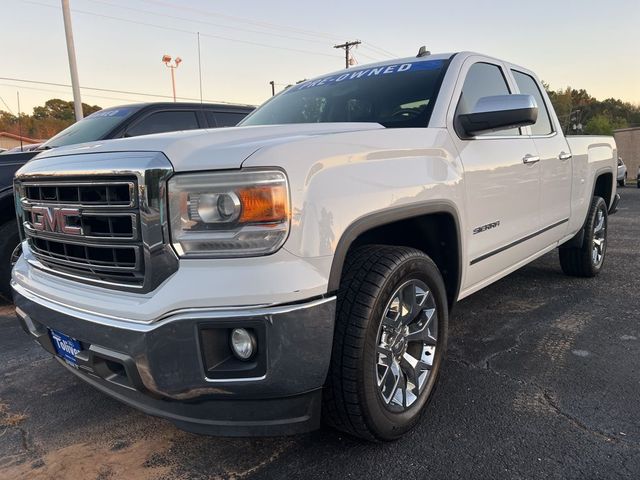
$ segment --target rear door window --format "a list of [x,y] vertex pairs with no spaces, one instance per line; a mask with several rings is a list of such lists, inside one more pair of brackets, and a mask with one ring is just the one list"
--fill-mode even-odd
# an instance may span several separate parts
[[[509,87],[500,67],[496,65],[482,62],[473,64],[468,71],[464,82],[461,96],[456,111],[456,115],[468,113],[472,111],[479,99],[487,96],[506,95],[510,95]],[[520,135],[520,128],[496,131],[483,134],[489,136],[507,136]]]
[[547,135],[553,133],[553,130],[548,109],[542,95],[537,83],[533,77],[524,73],[514,70],[512,70],[518,88],[522,94],[527,94],[533,96],[538,106],[538,115],[536,123],[531,126],[532,134],[535,135]]
[[160,111],[151,114],[145,117],[133,125],[127,128],[125,136],[135,136],[175,131],[196,129],[200,128],[196,112],[192,111]]

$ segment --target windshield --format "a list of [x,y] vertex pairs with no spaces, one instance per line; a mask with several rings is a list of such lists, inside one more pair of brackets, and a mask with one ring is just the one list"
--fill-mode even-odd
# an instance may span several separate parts
[[135,112],[138,108],[128,107],[119,107],[100,110],[63,130],[43,144],[39,149],[45,149],[99,140],[124,120]]
[[447,64],[445,60],[418,60],[410,63],[394,64],[356,70],[308,81],[292,86],[266,103],[245,119],[240,125],[266,125],[296,123],[352,122],[372,122],[379,123],[386,127],[402,128],[427,126],[443,72]]

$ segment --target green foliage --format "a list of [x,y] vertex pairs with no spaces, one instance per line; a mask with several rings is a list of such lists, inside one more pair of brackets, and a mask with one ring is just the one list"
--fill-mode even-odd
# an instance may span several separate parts
[[583,89],[578,90],[568,87],[563,90],[552,91],[547,84],[543,83],[565,133],[570,134],[593,134],[612,135],[614,130],[631,126],[640,125],[640,106],[627,102],[611,98],[600,101],[591,96]]
[[613,135],[613,128],[610,120],[606,115],[599,114],[590,118],[586,124],[584,128],[584,133],[591,135]]
[[[20,114],[20,123],[17,116],[5,111],[0,111],[0,131],[6,131],[10,133],[17,134],[21,133],[25,136],[37,139],[45,139],[49,138],[70,125],[75,122],[74,105],[72,101],[66,101],[59,99],[51,99],[46,101],[44,106],[40,106],[34,107],[32,115]],[[101,109],[101,107],[94,105],[83,104],[83,115],[87,116]]]

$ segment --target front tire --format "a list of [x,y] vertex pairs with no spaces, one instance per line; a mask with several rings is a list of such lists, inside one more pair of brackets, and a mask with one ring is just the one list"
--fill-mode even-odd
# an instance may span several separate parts
[[584,237],[582,247],[561,247],[559,250],[559,256],[561,267],[564,273],[568,275],[582,277],[593,277],[599,273],[604,263],[607,243],[608,216],[607,205],[603,198],[595,196],[592,200],[584,230]]
[[4,297],[6,300],[11,301],[11,291],[10,282],[12,265],[11,260],[13,252],[20,241],[17,224],[14,219],[0,226],[0,297]]
[[397,439],[410,430],[417,424],[434,390],[447,343],[448,310],[443,280],[437,267],[431,259],[421,251],[411,248],[372,245],[358,248],[348,255],[338,295],[337,314],[331,363],[323,399],[324,419],[330,425],[349,434],[373,441],[389,441]]

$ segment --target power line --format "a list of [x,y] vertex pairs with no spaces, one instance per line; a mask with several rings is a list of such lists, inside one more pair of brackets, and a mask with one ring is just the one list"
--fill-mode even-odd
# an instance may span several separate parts
[[182,11],[186,10],[195,12],[195,13],[225,18],[238,23],[246,23],[266,28],[281,30],[289,30],[303,35],[319,37],[334,40],[341,37],[339,36],[305,29],[301,29],[285,25],[276,24],[268,22],[250,19],[222,13],[204,10],[188,6],[184,4],[177,4],[156,0],[141,0],[144,2],[162,6],[166,8],[176,9]]
[[[81,86],[81,89],[112,93],[116,93],[128,95],[134,95],[146,97],[162,98],[173,99],[173,96],[157,94],[152,94],[140,92],[119,90],[94,87]],[[0,80],[5,81],[12,81],[16,82],[37,84],[70,88],[71,84],[66,84],[33,80],[5,77],[0,77]],[[205,99],[204,101],[212,103],[230,104],[234,103],[222,101]],[[175,97],[182,100],[200,101],[198,98],[184,97]]]
[[[177,5],[173,3],[159,0],[140,0],[144,2],[162,6],[166,8],[177,9],[181,11],[188,10],[192,11],[196,13],[211,16],[226,18],[232,21],[242,23],[247,23],[266,28],[281,30],[288,30],[300,35],[314,36],[334,41],[343,35],[331,34],[304,29],[295,28],[290,26],[261,21],[215,12],[185,6],[184,4]],[[384,55],[393,58],[398,58],[399,56],[381,47],[375,45],[369,42],[366,42],[370,48],[380,51]],[[89,0],[92,1],[100,1],[98,0]]]
[[381,47],[379,47],[371,43],[367,42],[363,46],[375,51],[377,51],[384,55],[389,56],[392,58],[399,58],[400,56]]
[[326,45],[326,41],[320,40],[297,37],[270,32],[266,32],[244,28],[242,27],[225,25],[202,20],[154,12],[150,10],[143,9],[115,4],[100,0],[87,0],[92,2],[137,12],[147,14],[189,22],[203,24],[213,26],[218,28],[231,29],[235,31],[241,31],[263,35],[268,35],[291,40],[311,42]]
[[366,58],[370,60],[372,60],[376,62],[380,61],[382,61],[378,58],[373,57],[368,54],[364,53],[360,50],[358,52],[358,56],[361,56]]
[[[16,88],[38,91],[53,93],[61,95],[69,95],[69,92],[61,91],[60,90],[46,89],[21,85],[21,86],[5,83],[0,83],[2,87]],[[138,99],[124,98],[104,96],[84,93],[85,97],[120,101],[127,102],[139,102],[142,100]],[[2,101],[12,114],[14,113],[4,101]]]
[[[197,35],[196,31],[187,30],[168,26],[128,19],[120,17],[82,10],[73,8],[72,12],[76,13],[93,16],[151,27],[188,34]],[[263,43],[227,37],[219,35],[201,33],[200,35],[204,37],[214,38],[239,43],[248,44],[254,46],[295,52],[337,58],[333,54],[318,52],[300,49],[271,45]],[[22,0],[25,3],[57,9],[58,7],[51,5],[38,2],[31,0]]]
[[14,114],[13,110],[12,110],[2,97],[0,95],[0,100],[8,110],[11,114]]

